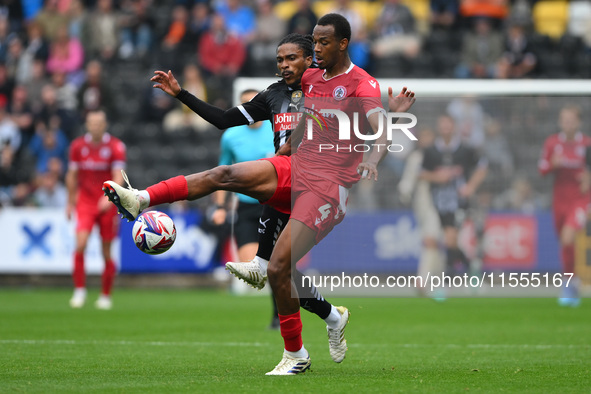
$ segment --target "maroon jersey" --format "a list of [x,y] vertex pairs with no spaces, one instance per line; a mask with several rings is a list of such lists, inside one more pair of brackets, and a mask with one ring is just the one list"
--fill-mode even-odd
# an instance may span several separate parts
[[314,121],[312,139],[308,139],[306,131],[302,142],[292,160],[292,167],[295,174],[322,178],[349,188],[359,180],[360,176],[357,172],[357,167],[362,160],[364,150],[375,141],[365,141],[357,137],[353,131],[354,124],[353,113],[358,113],[359,129],[362,132],[370,130],[367,117],[375,112],[384,112],[381,100],[381,92],[378,82],[361,68],[351,64],[350,68],[344,73],[329,79],[325,79],[323,69],[310,68],[304,73],[302,79],[302,90],[305,96],[305,107],[313,114],[320,115],[324,109],[338,109],[349,115],[351,124],[350,140],[339,140],[339,123],[336,116],[316,116],[320,120],[320,124]]
[[103,137],[101,142],[97,144],[93,143],[89,134],[76,138],[71,144],[69,156],[69,168],[78,170],[78,189],[77,204],[96,206],[99,200],[103,195],[102,188],[103,182],[112,179],[112,169],[124,169],[126,158],[126,148],[123,142],[107,133]]
[[[583,194],[580,189],[580,177],[585,167],[585,160],[586,148],[591,145],[591,137],[584,135],[580,131],[572,141],[567,141],[564,133],[558,133],[550,136],[546,139],[538,166],[539,171],[543,175],[553,172],[554,176],[553,199],[554,206],[576,203],[580,201],[589,199],[589,193]],[[560,157],[560,166],[556,168],[551,168],[551,161],[554,156]]]

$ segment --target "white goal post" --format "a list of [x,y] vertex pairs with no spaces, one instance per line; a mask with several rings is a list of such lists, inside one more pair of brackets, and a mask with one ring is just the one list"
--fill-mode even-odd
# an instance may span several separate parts
[[[591,96],[591,80],[584,79],[560,80],[537,80],[533,79],[523,80],[497,80],[463,79],[386,79],[378,78],[384,97],[387,93],[387,88],[392,87],[395,93],[405,86],[416,92],[417,97],[447,97],[467,95],[488,96],[523,96],[534,95],[579,96]],[[240,77],[235,80],[233,85],[234,91],[234,105],[239,104],[239,93],[246,89],[254,89],[261,90],[278,81],[278,78],[262,78]]]

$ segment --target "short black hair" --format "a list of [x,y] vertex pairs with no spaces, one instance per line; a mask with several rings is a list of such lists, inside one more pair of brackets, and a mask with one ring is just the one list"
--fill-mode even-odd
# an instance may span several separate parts
[[304,35],[297,33],[291,33],[285,37],[279,42],[278,47],[284,44],[292,43],[298,46],[303,52],[304,57],[314,57],[314,48],[313,39],[311,35]]
[[323,16],[318,20],[317,25],[324,26],[330,25],[334,27],[335,35],[338,40],[347,39],[350,43],[351,39],[351,27],[349,23],[345,17],[339,14],[334,13],[330,13]]

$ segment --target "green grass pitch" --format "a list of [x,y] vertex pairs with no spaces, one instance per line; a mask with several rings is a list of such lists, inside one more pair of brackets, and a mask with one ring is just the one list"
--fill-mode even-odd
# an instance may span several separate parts
[[304,342],[312,357],[312,370],[303,376],[269,377],[264,375],[281,359],[282,341],[278,332],[268,330],[271,300],[267,297],[235,296],[219,291],[117,289],[114,295],[114,310],[96,311],[92,305],[97,294],[91,292],[88,303],[82,310],[71,310],[68,305],[71,289],[0,290],[0,393],[36,392],[49,393],[120,393],[299,392],[424,392],[428,393],[503,392],[566,393],[591,391],[591,302],[587,300],[577,309],[558,307],[555,299],[451,299],[441,304],[428,299],[334,299],[335,305],[344,304],[353,312],[347,331],[349,350],[343,364],[335,364],[330,359],[324,323],[303,310]]

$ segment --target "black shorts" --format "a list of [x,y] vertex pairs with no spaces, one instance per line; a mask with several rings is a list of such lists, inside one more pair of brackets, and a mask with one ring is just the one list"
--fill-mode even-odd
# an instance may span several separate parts
[[443,228],[448,227],[457,227],[456,215],[455,212],[439,212],[440,219],[441,225]]
[[234,235],[238,248],[239,248],[248,243],[258,243],[258,232],[259,218],[261,217],[263,206],[258,203],[249,203],[239,202],[237,212],[237,219],[234,228]]

